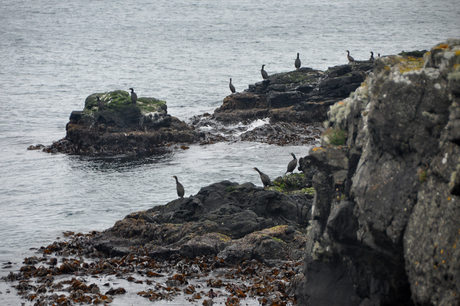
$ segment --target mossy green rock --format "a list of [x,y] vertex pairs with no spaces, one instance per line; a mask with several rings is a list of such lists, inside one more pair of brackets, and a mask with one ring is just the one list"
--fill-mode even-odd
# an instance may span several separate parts
[[[117,90],[116,91],[101,93],[96,93],[92,94],[86,98],[84,110],[92,112],[96,112],[104,110],[108,110],[120,112],[128,108],[132,107],[132,104],[130,95],[127,91]],[[166,102],[155,98],[139,97],[136,106],[140,108],[141,113],[166,112]],[[97,97],[99,97],[103,104],[98,106]]]
[[315,194],[314,188],[307,188],[305,178],[305,174],[301,173],[293,173],[295,174],[286,175],[282,177],[277,177],[273,182],[274,186],[267,188],[270,190],[281,192],[287,194],[303,194],[311,196]]

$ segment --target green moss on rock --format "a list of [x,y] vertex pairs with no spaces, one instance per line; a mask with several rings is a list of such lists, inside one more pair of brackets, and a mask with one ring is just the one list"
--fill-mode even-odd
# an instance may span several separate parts
[[423,58],[424,54],[428,51],[426,50],[421,50],[423,51],[415,50],[414,51],[404,52],[404,51],[398,54],[399,55],[405,56],[409,56],[417,58]]
[[[89,112],[95,112],[100,111],[97,101],[97,95],[100,99],[104,104],[105,110],[110,111],[114,111],[119,112],[129,107],[132,107],[132,104],[130,94],[126,91],[118,90],[102,93],[96,93],[92,94],[86,98],[85,103],[84,111]],[[144,113],[158,112],[166,108],[166,102],[155,98],[139,97],[136,104],[139,108],[143,114]]]
[[293,173],[295,174],[285,175],[286,176],[276,178],[273,183],[275,185],[270,187],[267,189],[287,194],[306,194],[310,195],[314,194],[314,188],[305,188],[305,175],[302,173]]

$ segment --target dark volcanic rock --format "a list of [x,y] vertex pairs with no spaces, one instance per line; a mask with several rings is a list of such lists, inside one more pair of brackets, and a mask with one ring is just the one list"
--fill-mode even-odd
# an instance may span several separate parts
[[240,185],[225,181],[201,189],[197,195],[173,201],[163,206],[158,206],[144,212],[135,213],[116,223],[115,226],[96,237],[93,242],[98,250],[113,256],[127,253],[131,247],[146,247],[150,254],[160,257],[167,257],[175,253],[193,259],[197,254],[218,256],[228,261],[237,261],[243,258],[263,260],[280,259],[289,256],[298,258],[302,255],[298,250],[305,240],[298,230],[305,225],[311,206],[311,196],[301,193],[288,195],[275,191],[265,190],[250,183]]
[[[458,189],[460,150],[457,137],[459,95],[456,91],[460,79],[457,68],[460,63],[460,41],[453,40],[435,47],[422,58],[407,56],[393,56],[377,59],[374,64],[374,70],[360,87],[348,98],[333,105],[328,113],[330,129],[343,130],[347,136],[345,146],[332,146],[326,133],[322,140],[323,146],[309,151],[311,155],[299,160],[300,166],[317,190],[312,209],[313,218],[310,229],[302,284],[297,287],[299,302],[322,305],[459,305],[457,293],[460,289],[460,269],[457,243],[460,226],[460,215]],[[344,66],[336,75],[346,75],[351,72]],[[333,293],[328,293],[326,288],[334,288]],[[337,80],[323,84],[337,84]]]
[[244,92],[233,94],[224,99],[223,105],[214,112],[213,117],[217,120],[228,123],[235,122],[245,122],[268,117],[273,122],[284,121],[289,122],[308,123],[323,122],[327,117],[327,112],[330,105],[347,96],[361,85],[367,72],[372,71],[372,64],[366,62],[334,67],[324,73],[310,68],[303,68],[290,72],[270,75],[268,80],[251,85]]
[[[59,152],[73,154],[87,154],[91,155],[98,154],[109,155],[120,154],[149,153],[157,150],[157,148],[167,143],[191,143],[198,140],[199,136],[190,126],[167,114],[166,102],[151,98],[138,97],[137,104],[133,105],[127,92],[121,91],[108,92],[110,93],[92,94],[85,100],[85,109],[81,111],[73,111],[66,126],[67,134],[65,138],[44,149],[47,152]],[[101,101],[95,100],[98,95]]]

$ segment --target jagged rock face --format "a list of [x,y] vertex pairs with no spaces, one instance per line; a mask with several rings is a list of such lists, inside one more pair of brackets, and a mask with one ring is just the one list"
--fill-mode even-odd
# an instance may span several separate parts
[[267,117],[273,122],[283,121],[288,122],[311,123],[324,121],[330,105],[353,92],[360,85],[364,78],[364,72],[372,70],[372,66],[367,63],[357,63],[353,66],[348,65],[332,67],[325,73],[308,68],[302,68],[295,71],[270,75],[268,79],[250,86],[244,92],[233,94],[225,98],[223,105],[214,111],[213,118],[226,123],[231,122],[249,121]]
[[[300,167],[306,172],[313,163],[320,172],[313,175],[313,182],[328,186],[332,196],[330,201],[325,197],[315,199],[313,207],[322,211],[312,223],[309,251],[304,269],[305,278],[303,290],[298,291],[304,301],[314,301],[319,305],[337,305],[348,298],[353,297],[349,305],[457,305],[460,288],[460,259],[456,244],[460,237],[459,174],[460,166],[459,128],[460,40],[451,40],[434,48],[425,54],[423,59],[404,56],[392,56],[376,60],[374,70],[362,85],[348,98],[330,107],[328,127],[344,130],[348,136],[346,143],[350,149],[348,155],[348,165],[341,161],[343,157],[334,155],[331,146],[310,151],[310,157],[300,160]],[[323,298],[310,288],[320,276],[324,285],[336,287],[336,298]],[[340,177],[345,178],[344,198],[349,201],[340,202],[338,195]],[[355,291],[347,293],[352,283]],[[320,178],[329,175],[330,180]],[[343,220],[348,220],[348,227]]]
[[133,246],[142,246],[148,248],[150,256],[166,257],[176,253],[191,259],[199,255],[216,255],[228,262],[237,262],[243,258],[263,260],[274,259],[284,259],[287,255],[298,259],[304,254],[300,249],[307,238],[298,231],[308,218],[311,206],[311,196],[301,193],[287,195],[279,192],[265,190],[250,183],[241,185],[227,181],[223,181],[203,188],[194,196],[178,199],[165,205],[155,207],[144,212],[135,213],[118,222],[111,228],[95,238],[93,242],[100,251],[113,256],[129,253],[129,248]]

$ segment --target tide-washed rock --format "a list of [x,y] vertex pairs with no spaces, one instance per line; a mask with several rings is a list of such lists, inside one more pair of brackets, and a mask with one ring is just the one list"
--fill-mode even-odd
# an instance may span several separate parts
[[162,206],[155,207],[144,212],[134,213],[117,222],[114,226],[93,239],[93,243],[98,250],[112,256],[125,254],[132,247],[143,247],[149,249],[149,254],[164,258],[176,254],[193,259],[197,254],[219,256],[228,261],[237,261],[244,258],[249,259],[267,260],[280,259],[290,256],[299,259],[303,254],[299,250],[304,247],[305,237],[299,230],[304,226],[310,212],[312,196],[304,193],[286,194],[257,187],[250,183],[240,184],[225,181],[202,188],[195,196],[178,199]]
[[[304,270],[305,280],[296,288],[300,303],[310,303],[321,305],[457,305],[460,286],[459,256],[456,245],[460,227],[459,197],[457,193],[460,153],[457,128],[459,95],[456,90],[460,80],[457,76],[460,62],[460,40],[450,40],[436,46],[421,58],[405,55],[391,56],[375,60],[373,71],[359,88],[347,98],[333,105],[329,111],[327,127],[343,131],[346,136],[342,150],[331,144],[311,151],[309,157],[299,161],[301,168],[312,176],[313,183],[324,190],[318,190],[313,210],[319,205],[321,212],[311,223]],[[325,294],[325,288],[334,288],[334,294]],[[332,195],[328,199],[327,190]]]
[[84,111],[73,111],[66,126],[67,133],[65,138],[54,143],[50,146],[44,148],[45,152],[52,153],[56,152],[86,155],[97,155],[132,154],[156,152],[158,148],[170,143],[193,143],[199,139],[199,135],[194,132],[193,128],[178,119],[167,114],[166,102],[151,98],[140,97],[135,105],[132,104],[129,94],[123,90],[105,93],[95,93],[86,98]]
[[289,72],[270,75],[268,79],[252,85],[246,90],[240,93],[233,94],[224,99],[223,105],[214,111],[213,118],[226,123],[239,122],[246,122],[262,118],[269,117],[272,123],[282,121],[288,122],[309,123],[321,122],[326,120],[329,106],[348,95],[360,86],[367,72],[372,70],[372,64],[367,63],[363,64],[357,63],[353,66],[347,65],[329,68],[328,72],[323,72],[309,68],[303,68]]

